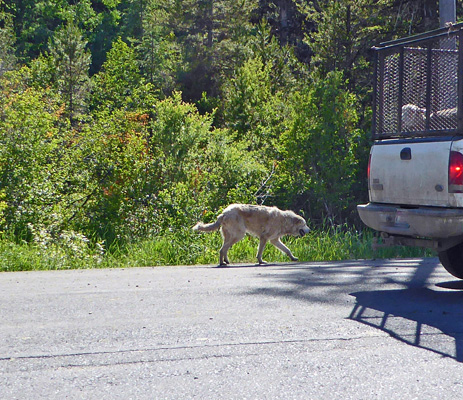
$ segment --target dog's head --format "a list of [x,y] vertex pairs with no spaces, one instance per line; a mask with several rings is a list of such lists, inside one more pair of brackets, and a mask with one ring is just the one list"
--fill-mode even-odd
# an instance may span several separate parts
[[302,237],[306,234],[310,232],[310,228],[309,228],[306,226],[305,228],[301,228],[299,231],[300,238],[301,237]]
[[307,225],[305,220],[301,217],[297,215],[292,216],[292,233],[290,233],[294,236],[298,236],[302,237],[308,233],[310,232],[310,228]]

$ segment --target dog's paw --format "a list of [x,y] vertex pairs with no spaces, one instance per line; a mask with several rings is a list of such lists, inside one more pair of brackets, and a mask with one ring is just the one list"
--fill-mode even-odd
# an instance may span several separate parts
[[219,263],[217,266],[217,268],[222,268],[230,266],[228,265],[230,264],[223,263]]

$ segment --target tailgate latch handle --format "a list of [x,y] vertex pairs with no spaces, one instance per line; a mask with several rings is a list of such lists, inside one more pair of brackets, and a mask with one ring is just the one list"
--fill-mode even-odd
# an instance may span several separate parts
[[400,153],[400,159],[403,160],[411,160],[412,157],[411,152],[411,148],[407,147],[406,147],[402,149]]

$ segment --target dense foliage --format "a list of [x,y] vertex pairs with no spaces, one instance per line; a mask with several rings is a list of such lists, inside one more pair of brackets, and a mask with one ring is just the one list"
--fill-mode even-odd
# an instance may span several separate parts
[[87,246],[96,255],[124,242],[133,242],[191,226],[199,219],[210,220],[221,208],[232,202],[260,203],[294,209],[312,220],[310,224],[356,222],[355,205],[366,198],[365,169],[369,138],[371,62],[368,49],[378,41],[438,27],[437,1],[409,0],[309,1],[209,0],[0,0],[0,231],[11,238],[76,252]]

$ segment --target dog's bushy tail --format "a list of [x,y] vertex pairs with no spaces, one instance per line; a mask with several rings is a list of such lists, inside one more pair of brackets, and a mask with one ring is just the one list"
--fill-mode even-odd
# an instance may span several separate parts
[[198,231],[209,232],[216,231],[220,228],[222,220],[222,215],[220,215],[217,220],[213,223],[205,224],[201,222],[199,222],[193,227],[193,231]]

